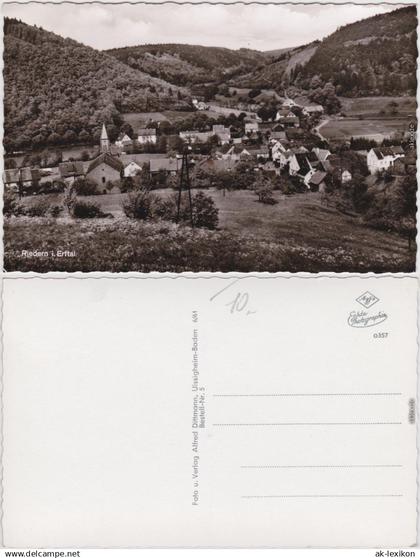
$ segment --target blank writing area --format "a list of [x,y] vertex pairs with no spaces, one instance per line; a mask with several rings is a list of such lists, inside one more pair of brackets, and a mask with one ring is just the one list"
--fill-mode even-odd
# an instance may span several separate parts
[[175,546],[188,521],[191,479],[190,448],[190,332],[191,312],[188,305],[170,312],[170,302],[178,297],[188,299],[188,285],[167,281],[161,296],[162,283],[158,281],[73,280],[30,279],[5,281],[4,302],[4,508],[3,523],[6,546],[60,547],[160,545],[162,541]]
[[[215,510],[223,500],[229,528],[223,531],[223,544],[230,545],[240,538],[243,544],[297,546],[356,546],[411,545],[416,539],[416,454],[415,427],[409,413],[416,390],[416,289],[409,291],[412,283],[393,280],[328,280],[307,281],[304,286],[284,282],[275,290],[252,283],[251,279],[233,287],[233,298],[236,290],[249,295],[250,314],[232,313],[226,329],[216,328],[209,313],[205,337],[208,344],[205,361],[206,375],[212,378],[212,392],[209,405],[208,461],[212,463],[208,496]],[[360,310],[368,316],[382,312],[388,316],[382,324],[363,328],[351,327],[348,319],[351,313]],[[370,311],[355,301],[366,290],[372,291],[379,300]],[[214,356],[214,348],[223,344],[227,347],[221,359]]]

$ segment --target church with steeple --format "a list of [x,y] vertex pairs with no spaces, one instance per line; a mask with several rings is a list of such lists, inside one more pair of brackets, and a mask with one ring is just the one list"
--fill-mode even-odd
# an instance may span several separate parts
[[122,176],[124,168],[123,164],[120,159],[111,154],[111,144],[107,132],[105,124],[103,124],[100,139],[100,149],[101,153],[94,159],[90,163],[86,173],[86,177],[94,181],[103,189],[104,193],[107,191],[106,186],[110,183],[118,181]]
[[101,153],[109,153],[111,145],[108,136],[106,128],[104,122],[103,124],[100,139],[100,149]]

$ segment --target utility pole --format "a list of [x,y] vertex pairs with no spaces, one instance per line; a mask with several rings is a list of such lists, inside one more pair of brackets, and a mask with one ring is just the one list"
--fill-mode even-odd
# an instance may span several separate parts
[[177,212],[176,222],[179,222],[181,206],[182,191],[186,189],[188,193],[189,207],[190,219],[191,227],[194,227],[193,216],[193,209],[192,202],[191,187],[189,175],[189,166],[188,155],[189,147],[185,147],[183,152],[182,161],[181,172],[178,191]]

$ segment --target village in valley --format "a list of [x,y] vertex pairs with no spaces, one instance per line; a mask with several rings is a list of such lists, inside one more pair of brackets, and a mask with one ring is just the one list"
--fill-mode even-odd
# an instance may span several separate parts
[[[269,87],[248,87],[236,78],[193,85],[188,96],[160,110],[121,114],[121,118],[97,120],[92,136],[82,129],[75,141],[6,152],[3,179],[5,194],[4,210],[7,228],[23,235],[18,243],[6,233],[6,264],[10,268],[47,271],[51,270],[172,271],[257,271],[365,271],[412,270],[415,259],[416,132],[414,96],[367,97],[365,108],[362,98],[340,97],[333,83],[318,84],[313,77],[310,91],[295,86]],[[53,246],[77,256],[60,262],[20,256],[23,250],[47,254]],[[39,246],[29,237],[32,224],[43,237]],[[374,127],[382,120],[387,125],[398,120],[397,126],[378,130]],[[108,241],[112,263],[102,254]]]
[[[75,181],[88,180],[99,195],[121,191],[129,191],[136,185],[141,188],[143,181],[148,186],[163,187],[169,184],[178,189],[177,178],[181,171],[182,153],[187,149],[190,154],[189,167],[193,187],[195,178],[203,182],[207,177],[208,187],[215,186],[219,178],[218,173],[229,173],[239,169],[243,172],[260,173],[263,182],[274,190],[281,184],[285,190],[327,192],[329,187],[342,186],[351,181],[356,174],[366,179],[366,168],[373,177],[385,172],[402,176],[415,173],[416,158],[413,146],[403,149],[401,140],[410,140],[410,132],[396,137],[396,146],[390,141],[381,142],[385,145],[366,149],[366,144],[376,144],[367,137],[331,147],[317,130],[325,119],[323,106],[319,104],[302,105],[289,98],[280,100],[273,116],[264,121],[257,113],[215,105],[211,109],[227,114],[216,119],[222,124],[213,124],[215,119],[204,116],[210,107],[202,101],[192,99],[193,107],[205,117],[200,119],[200,129],[178,131],[177,135],[168,134],[169,124],[167,120],[148,121],[145,127],[134,130],[131,125],[124,125],[115,142],[110,141],[105,123],[103,123],[95,157],[90,157],[96,150],[79,148],[67,161],[60,161],[56,167],[24,166],[5,170],[3,180],[6,187],[23,196],[37,193],[44,188],[71,188]],[[226,189],[239,189],[226,175]],[[351,143],[361,145],[364,149],[351,149]],[[254,101],[252,109],[258,108]],[[161,145],[168,146],[163,151]]]

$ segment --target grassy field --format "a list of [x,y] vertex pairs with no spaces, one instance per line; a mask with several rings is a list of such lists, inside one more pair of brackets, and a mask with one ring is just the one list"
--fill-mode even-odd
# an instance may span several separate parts
[[[128,220],[123,214],[121,205],[124,195],[114,194],[94,197],[103,210],[114,214],[114,219],[91,219],[76,221],[66,217],[57,219],[21,217],[6,219],[4,230],[5,246],[5,266],[7,270],[36,271],[60,270],[161,271],[180,271],[184,270],[203,271],[347,271],[362,272],[413,271],[415,263],[415,252],[408,250],[407,241],[396,234],[369,229],[358,222],[356,218],[344,215],[326,205],[319,194],[305,194],[286,197],[275,191],[277,205],[257,204],[255,195],[248,191],[228,192],[225,197],[221,191],[210,191],[219,211],[219,231],[193,230],[166,222],[147,223]],[[24,250],[43,250],[51,254],[44,258],[29,258],[20,256]],[[75,251],[76,258],[59,259],[53,254],[56,249]],[[155,191],[164,196],[171,195],[171,190]],[[50,198],[51,203],[60,203],[59,195]],[[26,198],[25,204],[34,203],[34,199]]]
[[[123,115],[124,121],[130,124],[134,130],[146,125],[150,120],[157,121],[168,121],[171,123],[188,118],[191,114],[196,114],[196,111],[174,111],[168,110],[166,111],[158,112],[128,113]],[[209,117],[217,119],[220,115],[220,114],[210,110],[202,111],[199,114],[205,114]]]
[[132,126],[134,130],[143,126],[150,120],[157,121],[163,121],[169,119],[161,112],[147,112],[142,113],[127,113],[123,115],[124,121]]
[[365,137],[377,141],[381,141],[385,138],[389,138],[396,132],[405,132],[409,130],[410,119],[401,117],[390,118],[372,119],[370,118],[362,119],[342,118],[344,119],[331,120],[321,128],[322,135],[328,140],[348,140],[352,137]]
[[381,111],[385,111],[385,113],[389,113],[392,108],[389,104],[392,102],[397,104],[396,110],[400,116],[411,116],[415,117],[416,111],[416,97],[375,97],[353,98],[339,97],[342,104],[342,112],[348,116],[353,117],[361,115],[366,116],[379,116]]

